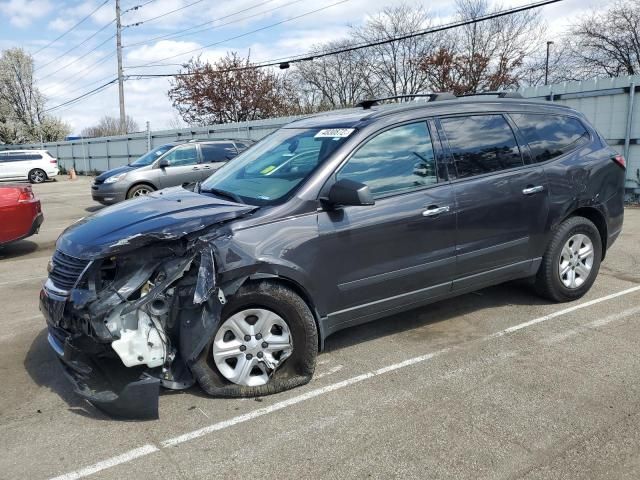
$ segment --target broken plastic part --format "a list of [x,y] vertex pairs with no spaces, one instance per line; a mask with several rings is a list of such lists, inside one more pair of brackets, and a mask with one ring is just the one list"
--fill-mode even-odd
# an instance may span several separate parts
[[201,304],[208,300],[216,287],[216,279],[215,260],[213,248],[209,245],[201,250],[200,258],[200,262],[194,296],[194,304]]

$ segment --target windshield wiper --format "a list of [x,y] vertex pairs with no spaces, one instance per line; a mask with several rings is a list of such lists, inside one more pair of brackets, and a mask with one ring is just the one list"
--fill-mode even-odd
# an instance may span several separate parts
[[214,188],[203,188],[199,185],[199,193],[209,193],[230,199],[235,202],[245,204],[245,202],[237,194],[220,189]]

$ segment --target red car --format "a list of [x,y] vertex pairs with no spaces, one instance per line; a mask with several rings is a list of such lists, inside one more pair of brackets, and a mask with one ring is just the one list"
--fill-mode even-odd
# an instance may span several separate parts
[[24,185],[13,184],[9,185],[0,185],[0,246],[4,244],[25,238],[37,233],[43,221],[43,216],[41,208],[40,200],[36,198],[30,185],[26,184]]

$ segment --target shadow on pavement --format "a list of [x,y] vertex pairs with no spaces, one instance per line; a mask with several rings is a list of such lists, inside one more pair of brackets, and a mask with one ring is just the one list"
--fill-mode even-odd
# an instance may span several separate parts
[[428,330],[418,330],[422,327],[446,321],[450,319],[487,308],[497,307],[509,305],[547,305],[551,303],[534,294],[532,287],[524,281],[503,284],[449,299],[444,300],[419,308],[339,331],[327,338],[325,345],[325,352],[334,351],[383,337],[415,329],[415,337],[417,341],[428,340],[432,333]]
[[24,360],[24,367],[34,382],[38,385],[47,388],[56,394],[67,403],[70,412],[86,417],[98,420],[112,420],[89,403],[75,394],[69,382],[65,376],[55,354],[51,349],[47,340],[47,329],[45,328],[34,339],[28,351]]

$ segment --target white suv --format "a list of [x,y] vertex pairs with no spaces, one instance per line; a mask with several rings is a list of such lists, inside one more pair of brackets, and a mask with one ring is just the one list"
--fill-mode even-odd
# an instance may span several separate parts
[[7,151],[0,151],[0,180],[23,180],[27,179],[32,183],[41,183],[58,175],[59,171],[56,158],[52,157],[48,151],[44,150],[9,150]]

